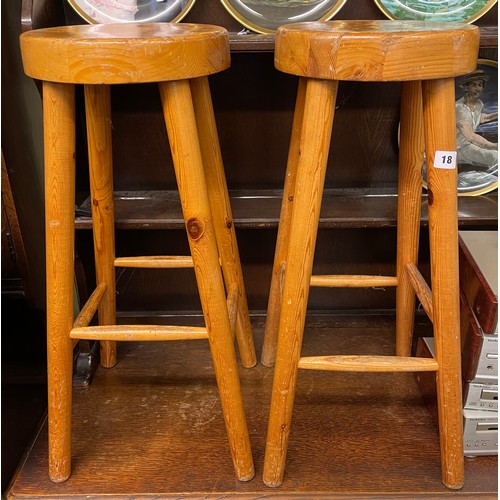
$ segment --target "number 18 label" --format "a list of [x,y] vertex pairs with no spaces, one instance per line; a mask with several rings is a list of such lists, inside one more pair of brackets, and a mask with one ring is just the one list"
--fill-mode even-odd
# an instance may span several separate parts
[[456,163],[457,155],[456,151],[436,151],[434,159],[434,167],[444,169],[456,169]]

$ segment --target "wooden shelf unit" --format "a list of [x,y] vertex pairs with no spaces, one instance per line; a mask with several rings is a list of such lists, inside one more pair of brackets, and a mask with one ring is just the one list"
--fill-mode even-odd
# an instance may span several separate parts
[[[218,130],[236,227],[251,311],[265,310],[284,178],[298,78],[277,72],[274,67],[274,35],[252,34],[230,16],[219,0],[196,2],[184,21],[218,24],[226,27],[230,33],[232,57],[231,68],[210,78]],[[392,260],[395,253],[397,169],[399,109],[399,84],[340,83],[326,184],[327,194],[324,202],[317,248],[317,266],[325,270],[332,261],[342,273],[342,266],[370,274],[393,272]],[[159,253],[163,246],[184,248],[183,224],[175,191],[175,179],[156,86],[124,86],[112,89],[116,206],[119,253],[125,255],[127,250],[147,254]],[[163,275],[157,281],[145,270],[125,271],[120,280],[118,302],[121,315],[151,309],[168,297],[168,310],[183,306],[169,290],[183,290],[187,296],[195,292],[194,282],[183,273]],[[77,249],[91,289],[93,282],[92,258],[88,250],[92,240],[86,232],[92,225],[85,212],[89,207],[84,125],[84,118],[81,112],[77,172]],[[311,308],[333,311],[348,308],[394,308],[393,294],[338,289],[324,298],[314,292],[311,296]],[[496,229],[498,217],[497,192],[477,197],[462,197],[459,202],[459,222],[462,229]],[[497,55],[497,6],[477,21],[481,31],[481,57],[495,59]],[[386,19],[372,0],[346,3],[334,19]],[[425,269],[428,264],[426,231],[422,231],[421,261]],[[67,5],[65,11],[67,24],[82,22]],[[426,194],[423,190],[423,227],[427,225]],[[187,308],[198,307],[195,299]],[[346,259],[345,252],[356,257]],[[138,285],[139,292],[131,292]]]
[[[203,411],[182,414],[179,402],[212,404],[213,385],[205,345],[194,349],[179,345],[174,349],[121,345],[122,363],[110,371],[99,369],[91,391],[77,391],[75,405],[95,417],[94,406],[108,405],[109,383],[118,389],[117,398],[124,397],[103,420],[76,421],[76,448],[85,450],[71,480],[61,486],[50,483],[46,475],[47,445],[43,427],[8,493],[8,498],[99,497],[156,496],[160,498],[194,497],[283,498],[437,498],[497,498],[497,457],[480,457],[466,462],[467,488],[453,494],[440,484],[437,434],[410,375],[395,385],[391,375],[375,387],[371,375],[362,395],[349,392],[349,376],[305,381],[295,425],[300,428],[283,490],[266,489],[260,480],[272,372],[262,366],[241,372],[258,474],[252,482],[237,485],[224,449],[226,442],[222,424],[209,436],[203,433],[203,446],[210,459],[199,462],[199,436],[193,435],[193,426],[203,430]],[[198,0],[183,22],[220,24],[230,31],[232,68],[211,78],[212,94],[251,310],[258,315],[266,306],[297,82],[296,78],[278,73],[273,66],[274,36],[249,33],[224,8],[219,0]],[[397,145],[399,85],[376,85],[341,82],[339,93],[325,199],[316,251],[318,273],[335,272],[386,274],[394,272],[396,217]],[[113,88],[113,125],[118,253],[154,254],[166,248],[187,248],[177,197],[173,195],[174,177],[156,86]],[[366,312],[384,317],[395,307],[393,290],[359,290],[311,291],[310,306],[320,315],[307,321],[312,330],[304,347],[318,353],[336,334],[335,347],[389,348],[393,333]],[[118,316],[120,322],[166,321],[201,318],[193,275],[186,269],[175,275],[170,271],[127,270],[118,272]],[[82,294],[93,286],[91,221],[88,216],[88,188],[85,128],[81,88],[77,90],[77,268]],[[83,22],[64,0],[21,0],[20,31]],[[495,193],[459,199],[459,224],[462,229],[497,229],[499,196]],[[158,389],[172,391],[165,401],[158,397],[141,428],[151,430],[158,425],[154,411],[167,402],[166,425],[160,425],[157,439],[147,440],[149,453],[145,472],[142,442],[137,449],[137,422],[145,418],[140,406],[125,425],[115,423],[130,415],[130,398],[157,395]],[[497,59],[498,33],[498,5],[475,23],[481,28],[481,58]],[[347,1],[335,19],[386,19],[373,0]],[[22,178],[17,185],[36,181],[23,170],[22,146],[14,174]],[[422,231],[421,265],[425,276],[429,263],[426,231]],[[326,393],[324,398],[310,398],[308,391],[314,384]],[[263,320],[254,325],[259,353]],[[127,382],[130,372],[139,375],[140,384],[132,386]],[[200,384],[192,394],[185,393],[194,377]],[[341,324],[344,317],[356,317],[357,325]],[[317,427],[309,424],[320,413],[324,418]],[[326,442],[324,435],[340,437],[340,442]],[[422,226],[427,226],[425,191]],[[213,461],[222,461],[214,476]],[[123,446],[118,457],[113,443]],[[106,438],[113,451],[105,452]],[[384,411],[391,419],[378,419]],[[112,466],[111,474],[101,474]]]
[[[226,27],[230,34],[232,57],[231,68],[210,78],[216,117],[228,185],[231,194],[250,307],[254,311],[265,310],[275,242],[281,191],[283,185],[298,78],[275,71],[273,61],[274,35],[251,33],[227,12],[220,0],[198,0],[182,22],[217,24]],[[399,84],[340,83],[326,186],[327,190],[317,246],[317,266],[329,272],[329,262],[340,272],[386,273],[392,271],[395,248],[396,202],[399,107]],[[117,195],[117,252],[123,256],[130,250],[146,255],[161,251],[164,246],[186,248],[178,204],[174,195],[175,179],[156,85],[126,85],[112,89],[115,188]],[[147,271],[137,270],[121,276],[118,302],[121,314],[148,311],[159,304],[170,313],[182,306],[171,291],[182,290],[183,298],[189,297],[187,309],[197,308],[194,281],[184,273],[152,280]],[[77,229],[76,248],[85,285],[91,291],[94,279],[91,252],[90,219],[85,216],[89,192],[82,88],[77,88]],[[63,24],[84,24],[66,0],[22,0],[21,27],[25,30]],[[311,308],[330,311],[365,308],[394,308],[394,296],[389,292],[375,296],[370,292],[338,289],[325,300],[312,293]],[[498,218],[498,193],[459,199],[459,224],[462,229],[496,229]],[[497,4],[475,22],[481,29],[481,58],[497,59],[498,33],[498,9]],[[346,3],[334,19],[386,19],[373,0],[360,0]],[[424,268],[428,265],[426,230],[422,232],[421,262]],[[422,227],[426,226],[426,202],[424,190]],[[136,293],[130,290],[136,285],[140,288]]]

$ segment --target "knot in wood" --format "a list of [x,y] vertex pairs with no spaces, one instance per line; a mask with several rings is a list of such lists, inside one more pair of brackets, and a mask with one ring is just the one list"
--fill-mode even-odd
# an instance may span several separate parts
[[433,204],[434,196],[432,190],[428,188],[427,196],[428,198],[428,202],[429,206]]
[[193,218],[188,220],[186,224],[187,230],[189,237],[193,240],[198,240],[203,235],[204,231],[204,222],[196,218]]

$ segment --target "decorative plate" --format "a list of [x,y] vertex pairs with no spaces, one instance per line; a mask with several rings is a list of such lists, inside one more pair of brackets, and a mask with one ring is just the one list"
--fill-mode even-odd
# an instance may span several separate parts
[[[457,121],[457,157],[458,179],[458,196],[473,196],[490,192],[498,187],[498,62],[479,58],[476,72],[455,79]],[[464,95],[478,89],[471,88],[471,82],[483,82],[483,89],[478,92],[474,114],[464,102]],[[481,147],[471,143],[461,131],[460,122],[468,122],[470,117],[471,133],[480,140]],[[424,165],[424,187],[427,188],[426,181],[426,170]]]
[[196,0],[67,0],[76,12],[89,23],[94,24],[101,24],[119,22],[178,22],[186,15],[193,5]]
[[220,0],[229,13],[245,27],[255,32],[262,33],[274,33],[279,26],[287,23],[311,21],[327,20],[333,17],[341,8],[345,4],[347,0]]
[[470,23],[476,20],[485,14],[498,0],[375,0],[376,4],[385,15],[391,19],[400,20],[443,21],[452,21]]

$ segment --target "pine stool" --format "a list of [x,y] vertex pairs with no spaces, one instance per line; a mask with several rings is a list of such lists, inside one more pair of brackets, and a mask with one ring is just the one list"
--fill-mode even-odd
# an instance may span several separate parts
[[[266,325],[262,363],[275,366],[264,469],[264,482],[270,486],[279,486],[283,479],[298,369],[366,372],[437,371],[442,473],[443,483],[450,488],[460,488],[464,481],[459,327],[458,241],[454,77],[473,71],[476,66],[479,41],[479,28],[470,25],[422,22],[373,21],[336,21],[292,24],[280,27],[276,34],[275,65],[277,69],[300,77],[283,198]],[[395,277],[349,275],[311,276],[338,83],[342,80],[379,82],[402,81],[398,201],[397,264]],[[310,286],[337,287],[397,286],[396,356],[329,356],[301,357],[301,348]],[[424,143],[427,163],[432,292],[417,268]],[[433,323],[436,346],[436,360],[410,357],[416,294]]]
[[[208,339],[211,351],[236,477],[248,481],[255,474],[242,398],[233,333],[236,329],[242,365],[252,367],[256,360],[242,275],[207,76],[227,69],[230,64],[228,32],[221,27],[189,24],[122,24],[70,26],[37,30],[23,34],[20,39],[24,68],[27,75],[43,82],[46,221],[46,248],[49,420],[49,476],[55,482],[65,481],[71,473],[72,350],[78,339],[101,340],[101,363],[108,368],[116,364],[115,341],[144,341]],[[111,135],[110,84],[158,82],[190,249],[191,256],[115,257]],[[115,267],[126,267],[165,268],[194,267],[206,327],[191,327],[148,325],[116,325]],[[75,160],[75,84],[84,84],[97,286],[75,321],[73,315]],[[88,326],[98,310],[99,326]]]

